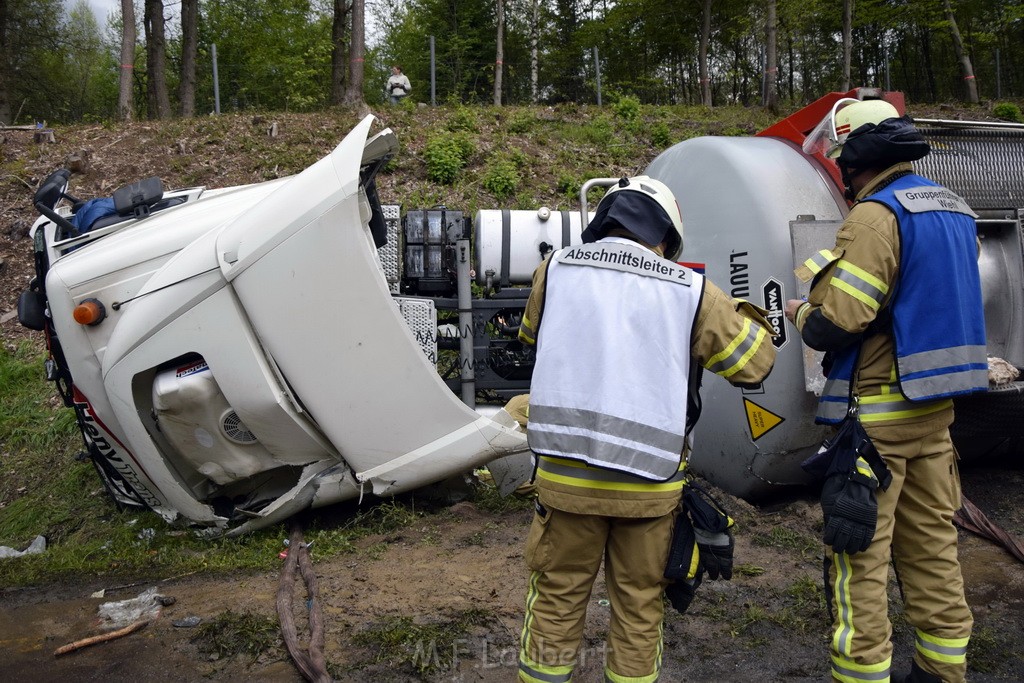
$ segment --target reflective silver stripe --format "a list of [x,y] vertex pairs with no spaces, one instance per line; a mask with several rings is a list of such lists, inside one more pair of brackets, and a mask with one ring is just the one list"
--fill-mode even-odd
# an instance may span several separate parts
[[822,397],[827,396],[841,398],[845,401],[849,399],[850,393],[850,384],[848,380],[832,379],[827,379],[822,393]]
[[[916,642],[917,648],[924,657],[939,661],[957,663],[966,659],[968,637],[953,639],[945,639],[934,636],[930,636],[916,628]],[[951,642],[963,642],[963,645],[945,645],[934,642],[936,640]]]
[[[537,463],[538,470],[560,476],[589,481],[615,483],[636,483],[636,478],[630,475],[609,470],[593,468],[575,467],[554,462],[550,458],[540,457]],[[670,483],[685,480],[686,470],[679,470],[679,473],[664,483]]]
[[816,417],[824,421],[833,422],[841,421],[846,415],[848,411],[848,403],[843,403],[831,401],[819,401]]
[[677,453],[681,451],[682,433],[678,434],[634,421],[588,410],[540,405],[531,405],[530,424],[571,427],[577,430],[609,435],[648,446],[654,449]]
[[605,467],[628,473],[651,480],[662,482],[675,475],[682,457],[683,435],[679,436],[677,449],[673,451],[654,450],[638,442],[625,441],[610,435],[596,434],[590,435],[570,432],[571,428],[556,427],[551,432],[543,425],[538,425],[532,418],[531,407],[531,420],[528,425],[528,442],[531,449],[540,454],[564,457],[569,459],[580,460],[598,467]]
[[985,365],[987,370],[987,347],[982,345],[967,345],[958,347],[947,348],[921,352],[899,357],[899,367],[903,375],[926,371],[972,364],[978,364]]
[[821,250],[805,261],[804,264],[815,274],[819,273],[824,268],[837,258],[828,250]]
[[[848,380],[832,379],[827,379],[817,408],[816,418],[831,422],[842,420],[848,411],[850,384]],[[841,400],[827,400],[830,398]]]
[[845,283],[874,300],[877,304],[881,304],[885,297],[885,293],[872,284],[850,271],[844,268],[840,263],[833,275],[833,280],[838,280]]
[[548,683],[568,683],[572,677],[572,672],[565,674],[549,674],[540,672],[532,668],[522,661],[519,661],[519,670],[531,678]]
[[848,655],[851,651],[851,641],[853,633],[853,609],[851,597],[848,591],[852,570],[849,555],[842,553],[833,553],[833,559],[837,573],[834,588],[840,626],[833,637],[833,649],[839,653]]
[[910,379],[901,379],[901,388],[906,395],[915,399],[946,396],[952,393],[981,389],[988,386],[988,374],[987,369],[970,369],[952,373],[946,373]]
[[722,374],[738,366],[744,357],[756,343],[762,328],[758,325],[750,323],[748,331],[745,337],[729,355],[706,369],[718,374]]
[[852,679],[859,681],[890,681],[890,668],[875,672],[866,672],[844,667],[833,659],[832,664],[832,670],[836,675],[844,677],[844,680]]

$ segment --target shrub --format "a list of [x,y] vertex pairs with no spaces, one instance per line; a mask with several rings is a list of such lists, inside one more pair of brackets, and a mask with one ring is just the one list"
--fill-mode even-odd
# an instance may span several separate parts
[[472,143],[464,136],[442,134],[429,139],[424,150],[428,178],[433,181],[445,184],[452,184],[457,179],[473,151]]
[[650,135],[651,141],[653,145],[659,148],[668,148],[674,143],[671,132],[666,123],[662,122],[658,122],[651,128]]
[[455,132],[459,131],[474,132],[478,132],[477,116],[473,109],[463,106],[458,106],[453,113],[447,123],[448,130]]
[[536,123],[536,118],[529,109],[520,111],[513,115],[506,125],[507,132],[517,135],[524,134],[530,132]]
[[628,121],[632,121],[639,117],[641,104],[638,99],[632,96],[627,95],[619,98],[612,106],[613,110],[618,117]]
[[513,195],[517,190],[520,178],[515,161],[504,155],[495,155],[488,164],[482,180],[482,186],[499,200]]
[[1000,102],[993,107],[993,115],[998,118],[1005,120],[1016,122],[1024,122],[1024,116],[1021,111],[1020,107],[1016,104],[1008,102]]

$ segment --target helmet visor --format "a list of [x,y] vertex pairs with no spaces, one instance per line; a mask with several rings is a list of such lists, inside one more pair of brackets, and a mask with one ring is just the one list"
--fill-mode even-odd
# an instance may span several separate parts
[[845,131],[841,134],[836,132],[836,112],[845,105],[861,101],[853,98],[842,98],[835,103],[828,114],[818,124],[805,139],[802,145],[803,151],[809,155],[821,154],[830,158],[836,158],[849,131]]

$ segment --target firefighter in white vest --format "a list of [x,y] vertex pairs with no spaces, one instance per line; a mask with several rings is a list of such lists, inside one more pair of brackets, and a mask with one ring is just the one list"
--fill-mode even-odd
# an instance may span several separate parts
[[[588,600],[603,559],[611,612],[605,657],[605,681],[640,683],[658,680],[661,664],[664,578],[675,514],[683,490],[688,400],[692,364],[699,364],[739,386],[759,384],[770,372],[776,355],[762,311],[748,303],[731,299],[702,275],[674,262],[682,250],[683,222],[677,202],[665,184],[644,176],[622,179],[606,193],[583,236],[584,245],[560,249],[536,269],[519,339],[538,347],[529,401],[528,441],[537,458],[535,477],[539,500],[524,552],[530,575],[519,662],[519,679],[532,683],[569,682],[577,662]],[[716,549],[718,568],[712,576],[731,577],[731,536],[728,545]]]

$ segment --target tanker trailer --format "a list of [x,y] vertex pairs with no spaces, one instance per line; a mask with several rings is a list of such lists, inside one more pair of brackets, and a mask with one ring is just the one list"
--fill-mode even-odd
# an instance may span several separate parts
[[[720,378],[706,373],[702,393],[704,408],[694,432],[693,469],[728,492],[751,500],[762,499],[786,486],[809,483],[798,464],[815,451],[829,431],[812,423],[824,379],[820,368],[821,354],[805,347],[783,316],[785,300],[805,296],[810,286],[796,280],[793,269],[820,249],[829,249],[848,209],[835,161],[804,153],[800,144],[840,97],[885,98],[904,112],[903,94],[860,89],[826,96],[753,137],[700,137],[681,142],[657,156],[645,172],[667,184],[682,206],[686,231],[683,258],[734,297],[746,299],[767,309],[776,333],[777,360],[773,372],[759,388],[738,391]],[[1018,368],[1024,365],[1024,272],[1021,243],[1024,198],[1024,125],[920,119],[916,123],[932,145],[932,153],[915,164],[920,172],[963,196],[979,216],[980,257],[989,355],[1001,358]],[[953,437],[961,453],[974,454],[1003,446],[1024,435],[1024,383],[1014,382],[988,393],[957,400]]]

